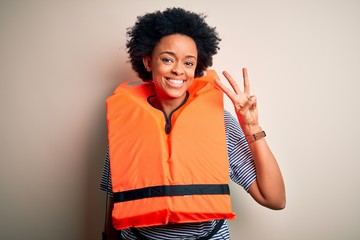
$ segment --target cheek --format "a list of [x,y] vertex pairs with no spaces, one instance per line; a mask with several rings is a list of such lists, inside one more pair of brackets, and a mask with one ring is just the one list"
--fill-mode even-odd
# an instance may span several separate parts
[[188,77],[187,80],[188,78],[187,82],[187,86],[188,88],[193,84],[194,80],[194,78],[192,77]]
[[157,77],[159,77],[163,76],[167,74],[171,71],[171,68],[170,68],[166,66],[162,65],[163,66],[158,66],[155,68],[153,68],[153,77],[159,76]]
[[186,75],[188,79],[194,79],[195,77],[195,69],[191,70],[186,71]]

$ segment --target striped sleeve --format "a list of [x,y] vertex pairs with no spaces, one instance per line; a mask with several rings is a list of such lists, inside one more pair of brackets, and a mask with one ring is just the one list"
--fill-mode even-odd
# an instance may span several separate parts
[[249,190],[250,186],[256,178],[256,170],[252,154],[249,147],[242,130],[238,122],[229,112],[225,111],[224,120],[225,118],[225,124],[227,145],[229,161],[229,171],[230,177],[233,181],[241,186],[247,191]]
[[113,196],[111,180],[110,164],[109,157],[109,149],[107,149],[102,174],[100,184],[100,190],[101,190],[108,193],[109,196]]

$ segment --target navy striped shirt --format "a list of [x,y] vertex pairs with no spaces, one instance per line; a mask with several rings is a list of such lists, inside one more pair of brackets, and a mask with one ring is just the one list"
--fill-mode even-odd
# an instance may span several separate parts
[[[225,111],[224,116],[226,134],[227,148],[229,160],[229,173],[231,180],[241,186],[247,191],[249,190],[250,186],[256,178],[256,171],[252,155],[243,133],[237,121],[229,112]],[[170,239],[185,240],[194,240],[199,237],[207,236],[215,226],[217,221],[208,221],[210,222],[205,222],[181,224],[169,224],[165,226],[147,227],[139,228],[140,233],[151,240],[166,240]],[[107,191],[110,196],[112,196],[112,188],[110,179],[109,156],[107,151],[100,186],[101,191]],[[230,240],[230,234],[226,220],[221,229],[210,239],[215,240]],[[121,230],[121,234],[124,239],[135,240],[137,239],[135,238],[129,229]]]

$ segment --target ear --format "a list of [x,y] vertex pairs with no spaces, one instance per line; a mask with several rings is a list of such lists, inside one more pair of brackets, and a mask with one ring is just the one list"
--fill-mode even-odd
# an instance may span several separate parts
[[143,59],[143,63],[145,67],[148,72],[151,72],[151,57],[149,56],[145,56],[141,59]]

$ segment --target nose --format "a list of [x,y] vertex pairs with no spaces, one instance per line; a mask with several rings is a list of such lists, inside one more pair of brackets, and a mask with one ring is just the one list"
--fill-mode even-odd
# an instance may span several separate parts
[[172,69],[172,73],[177,74],[175,75],[180,75],[184,73],[183,66],[181,65],[182,64],[178,62],[174,64]]

